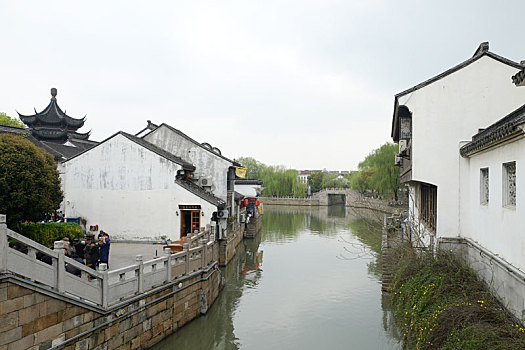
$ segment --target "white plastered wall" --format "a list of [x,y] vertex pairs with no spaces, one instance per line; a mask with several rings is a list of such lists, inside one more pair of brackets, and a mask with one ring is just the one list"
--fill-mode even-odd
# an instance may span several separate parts
[[437,185],[437,236],[457,236],[459,232],[459,147],[460,141],[468,140],[482,128],[486,127],[525,103],[525,89],[517,89],[512,82],[510,77],[519,70],[485,56],[467,66],[418,90],[398,98],[399,105],[406,105],[412,113],[412,180]]
[[227,176],[228,170],[232,163],[219,156],[182,136],[164,125],[162,125],[144,137],[144,139],[192,164],[196,167],[195,173],[204,176],[212,178],[212,193],[227,202]]
[[[521,139],[482,153],[476,154],[465,160],[464,173],[465,181],[461,181],[469,188],[468,194],[462,195],[461,206],[462,217],[461,226],[461,235],[472,239],[520,269],[525,270],[525,237],[524,233],[525,221],[525,155],[523,151],[525,147],[525,139]],[[516,207],[503,207],[503,163],[516,161]],[[489,202],[485,205],[480,204],[480,172],[482,168],[489,168]]]
[[209,225],[212,212],[216,210],[215,206],[174,183],[177,170],[181,169],[180,165],[166,159],[144,148],[121,135],[117,135],[88,151],[64,163],[65,171],[64,178],[66,215],[70,217],[79,216],[87,219],[87,226],[98,225],[100,229],[108,232],[112,238],[123,240],[156,240],[162,236],[175,240],[180,238],[180,216],[176,215],[179,204],[200,205],[204,215],[201,219],[201,226]]

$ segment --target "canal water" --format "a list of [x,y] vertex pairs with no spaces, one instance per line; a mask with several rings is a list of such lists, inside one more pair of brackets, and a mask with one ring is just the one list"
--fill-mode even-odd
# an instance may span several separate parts
[[225,287],[207,314],[191,322],[157,345],[152,349],[218,349],[222,350],[237,349],[402,349],[387,301],[381,294],[380,267],[381,230],[382,213],[335,206],[320,208],[283,207],[271,208],[266,205],[261,235],[254,239],[245,239],[239,252],[223,272]]

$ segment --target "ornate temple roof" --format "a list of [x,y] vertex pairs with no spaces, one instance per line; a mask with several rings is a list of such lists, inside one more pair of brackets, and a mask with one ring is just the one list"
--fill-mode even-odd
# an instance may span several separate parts
[[32,135],[39,140],[43,140],[53,142],[66,142],[69,138],[74,138],[82,140],[86,140],[90,137],[90,132],[84,133],[77,133],[76,131],[83,126],[86,119],[85,116],[79,119],[68,116],[58,105],[56,97],[57,93],[56,88],[52,88],[51,91],[52,98],[49,104],[42,112],[37,112],[35,108],[35,114],[31,115],[24,115],[17,112],[20,118],[28,127],[31,131]]
[[52,97],[49,104],[43,111],[39,112],[35,111],[35,115],[23,115],[17,112],[20,118],[28,127],[27,129],[19,128],[0,128],[0,132],[21,133],[27,134],[28,139],[37,146],[44,149],[53,155],[57,162],[62,162],[98,144],[96,141],[88,140],[91,132],[81,133],[76,131],[84,125],[86,117],[79,119],[68,116],[58,105],[56,100],[57,90],[52,87],[51,92]]

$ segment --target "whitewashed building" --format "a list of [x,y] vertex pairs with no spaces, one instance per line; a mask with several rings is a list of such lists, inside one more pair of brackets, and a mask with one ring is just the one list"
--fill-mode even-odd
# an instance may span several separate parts
[[490,52],[488,43],[482,43],[471,58],[440,74],[409,89],[395,95],[391,136],[400,146],[400,156],[397,160],[401,168],[401,181],[409,186],[409,222],[412,227],[412,238],[418,245],[435,246],[437,237],[451,237],[460,235],[460,194],[463,189],[460,185],[460,157],[459,150],[462,141],[468,140],[482,128],[491,125],[494,121],[521,106],[525,100],[525,89],[517,89],[509,78],[521,69],[520,64]]
[[525,271],[525,236],[523,232],[525,221],[525,105],[484,129],[475,135],[472,140],[461,147],[460,152],[463,157],[460,162],[460,182],[461,186],[460,207],[460,233],[462,237],[470,238],[495,253],[514,266]]
[[87,227],[96,225],[110,234],[112,238],[123,240],[157,240],[163,237],[175,240],[188,233],[202,228],[209,224],[213,213],[225,205],[224,201],[210,193],[188,179],[188,175],[195,171],[195,167],[190,163],[140,138],[123,132],[119,132],[90,149],[62,163],[63,181],[64,181],[66,214],[70,217],[78,216],[87,219]]
[[194,165],[196,169],[194,175],[201,186],[210,187],[213,194],[225,201],[228,201],[228,191],[233,194],[233,181],[235,177],[235,166],[241,166],[238,163],[222,155],[219,149],[210,145],[209,143],[201,143],[193,139],[179,130],[171,126],[164,123],[158,126],[148,121],[148,126],[136,135],[164,150],[180,158],[190,164]]
[[525,145],[525,89],[516,88],[523,66],[490,52],[488,43],[482,43],[471,58],[439,75],[396,95],[391,135],[394,141],[399,143],[400,153],[396,160],[401,170],[401,181],[409,186],[409,209],[408,226],[410,238],[415,246],[453,250],[476,270],[511,313],[523,322],[525,318],[525,239],[523,232],[525,221],[525,156],[522,149]]

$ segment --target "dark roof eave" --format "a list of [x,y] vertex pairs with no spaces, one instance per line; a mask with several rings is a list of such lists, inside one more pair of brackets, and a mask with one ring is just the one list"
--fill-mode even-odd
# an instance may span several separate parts
[[164,126],[168,128],[170,130],[176,133],[185,138],[189,141],[193,143],[203,149],[209,152],[214,155],[219,157],[235,165],[241,166],[240,165],[240,164],[220,154],[218,154],[210,150],[205,147],[200,143],[190,137],[179,130],[165,123],[162,123],[162,124],[152,131],[153,132],[157,130],[161,127]]
[[259,179],[235,179],[234,182],[235,184],[242,185],[263,185],[263,181]]
[[469,65],[484,56],[488,56],[500,62],[508,65],[518,69],[524,68],[518,63],[488,51],[477,55],[475,55],[469,59],[439,74],[427,80],[408,89],[396,94],[395,97],[396,99],[407,94],[420,89],[453,73]]
[[175,183],[180,186],[204,200],[218,207],[226,204],[223,200],[210,193],[206,191],[201,187],[189,181],[179,179],[175,179]]
[[[484,56],[488,56],[500,62],[519,69],[523,69],[523,66],[519,63],[513,61],[489,51],[483,52],[478,49],[474,55],[474,56],[455,66],[427,80],[401,92],[394,95],[394,110],[392,122],[391,136],[394,141],[398,141],[397,132],[397,108],[399,107],[399,103],[398,98],[415,91],[420,89],[437,81],[469,65]],[[525,72],[524,77],[525,79]]]
[[522,133],[519,127],[525,123],[525,104],[472,137],[472,141],[466,144],[460,148],[460,156],[467,157],[486,148],[496,145],[509,138],[511,138]]

